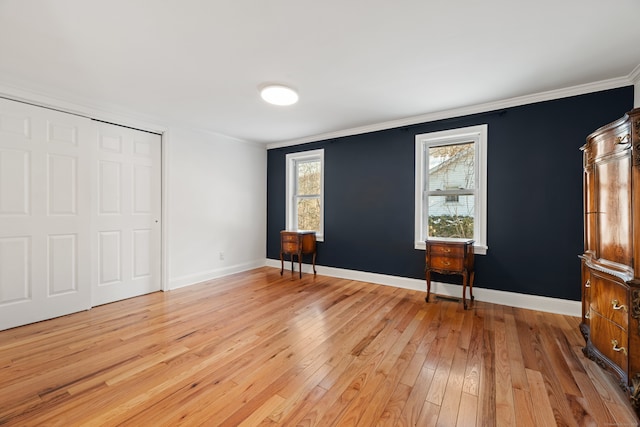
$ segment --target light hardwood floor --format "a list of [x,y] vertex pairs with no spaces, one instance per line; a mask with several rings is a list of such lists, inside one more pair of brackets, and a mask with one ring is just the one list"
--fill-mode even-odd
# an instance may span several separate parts
[[428,304],[424,302],[425,293],[360,282],[306,274],[301,279],[287,271],[282,278],[277,269],[266,267],[166,293],[156,293],[95,308],[89,311],[0,332],[0,425],[36,426],[115,425],[140,426],[214,425],[237,426],[581,426],[638,425],[638,420],[613,379],[581,354],[583,343],[576,318],[477,302],[471,310],[463,311],[460,303],[435,299]]

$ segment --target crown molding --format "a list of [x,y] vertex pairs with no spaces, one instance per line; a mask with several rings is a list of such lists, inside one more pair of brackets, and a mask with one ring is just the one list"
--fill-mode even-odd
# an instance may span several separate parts
[[[165,123],[161,120],[130,111],[122,111],[122,107],[111,105],[97,105],[82,101],[68,101],[62,97],[41,91],[19,87],[5,83],[0,84],[0,97],[94,119],[131,127],[155,133],[164,134],[169,127],[189,129],[267,149],[272,149],[361,134],[446,119],[563,98],[632,85],[640,86],[640,63],[628,76],[575,86],[502,100],[430,113],[348,129],[279,142],[266,144],[246,140],[206,129],[194,127],[190,124],[177,122]],[[640,100],[640,87],[636,96]]]
[[629,78],[631,82],[631,83],[636,85],[640,83],[640,64],[629,74]]
[[640,64],[631,74],[627,76],[559,89],[492,102],[479,104],[431,113],[349,129],[280,142],[267,144],[267,149],[273,149],[360,134],[424,123],[445,119],[469,115],[552,100],[633,85],[633,76],[640,81]]
[[119,106],[107,104],[96,104],[81,100],[71,101],[44,91],[23,88],[18,86],[2,83],[0,87],[0,98],[8,99],[92,119],[129,127],[158,134],[165,134],[170,127],[194,131],[231,141],[243,143],[256,147],[265,148],[264,144],[246,140],[210,130],[192,126],[187,123],[175,122],[168,123],[163,120],[126,110]]

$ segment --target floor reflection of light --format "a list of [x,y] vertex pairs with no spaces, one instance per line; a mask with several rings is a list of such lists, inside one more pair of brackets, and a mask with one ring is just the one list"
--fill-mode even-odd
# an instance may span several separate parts
[[324,340],[330,337],[329,329],[327,323],[327,316],[325,308],[319,303],[312,303],[295,313],[290,320],[290,330],[295,336],[296,340],[308,339],[311,335],[317,340]]

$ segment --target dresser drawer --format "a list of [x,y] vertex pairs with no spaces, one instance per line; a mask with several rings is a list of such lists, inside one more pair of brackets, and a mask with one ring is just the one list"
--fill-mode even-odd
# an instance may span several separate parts
[[298,235],[293,233],[289,234],[282,233],[281,236],[281,241],[283,244],[286,243],[292,243],[297,244],[299,237]]
[[282,252],[286,254],[298,253],[298,246],[299,246],[297,242],[282,242]]
[[590,339],[593,344],[603,355],[609,359],[624,371],[626,372],[628,368],[628,356],[625,352],[629,351],[628,342],[628,337],[627,332],[618,325],[610,321],[596,313],[592,312],[590,316]]
[[617,324],[624,329],[628,330],[628,312],[629,308],[628,295],[628,291],[625,286],[600,275],[596,272],[591,272],[590,279],[591,301],[590,300],[591,309],[606,318]]
[[445,245],[435,244],[430,246],[430,251],[433,256],[437,256],[441,255],[451,257],[463,258],[465,254],[464,251],[464,247],[459,245],[454,246],[452,245]]
[[431,264],[429,267],[432,269],[437,269],[449,271],[460,271],[464,269],[464,258],[454,258],[444,255],[435,255],[435,254],[431,256]]
[[300,244],[300,238],[297,233],[289,232],[281,232],[281,251],[286,254],[298,253]]
[[628,149],[631,142],[631,131],[628,125],[624,125],[618,127],[608,134],[590,138],[587,147],[587,159],[590,160],[600,158],[609,154],[622,151]]

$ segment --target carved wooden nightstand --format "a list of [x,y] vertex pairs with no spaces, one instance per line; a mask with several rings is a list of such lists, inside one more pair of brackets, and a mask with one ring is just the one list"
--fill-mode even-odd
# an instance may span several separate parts
[[467,285],[469,285],[469,292],[471,300],[474,300],[472,291],[474,278],[474,251],[473,246],[474,240],[454,238],[439,238],[426,240],[425,269],[425,273],[427,285],[427,291],[426,302],[429,302],[431,283],[431,271],[443,274],[458,274],[463,276],[463,303],[464,309],[467,309],[466,294]]
[[291,231],[283,230],[280,232],[281,238],[281,248],[280,252],[281,266],[281,270],[280,274],[282,275],[284,270],[284,255],[287,254],[291,256],[291,269],[293,273],[293,261],[294,255],[298,257],[300,279],[302,276],[302,272],[301,268],[302,260],[302,255],[312,254],[312,263],[314,275],[316,274],[315,266],[316,252],[316,236],[315,231],[307,231],[303,230]]

